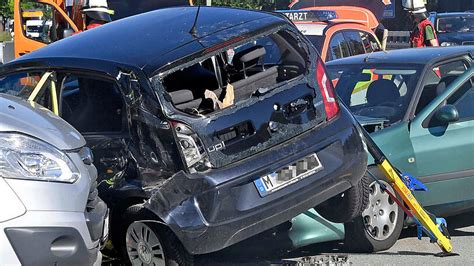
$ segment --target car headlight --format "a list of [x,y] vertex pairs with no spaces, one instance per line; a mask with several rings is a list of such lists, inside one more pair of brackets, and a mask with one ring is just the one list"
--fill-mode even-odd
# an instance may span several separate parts
[[7,178],[58,182],[73,183],[78,179],[80,175],[76,167],[68,156],[64,153],[51,145],[44,142],[24,135],[7,133],[9,134],[0,134],[0,177]]
[[442,41],[441,46],[445,47],[450,46],[456,46],[459,44],[452,42],[443,42]]

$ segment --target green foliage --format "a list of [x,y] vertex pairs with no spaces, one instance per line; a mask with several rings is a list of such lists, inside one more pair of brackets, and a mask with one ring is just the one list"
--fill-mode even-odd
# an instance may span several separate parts
[[0,15],[4,17],[13,17],[14,0],[0,0]]
[[1,32],[0,30],[0,42],[9,41],[11,40],[11,37],[9,33],[7,32]]
[[[212,5],[215,6],[227,6],[240,8],[255,9],[261,10],[262,9],[267,9],[265,10],[273,9],[275,2],[280,0],[212,0]],[[194,2],[196,4],[206,5],[206,0],[199,0]]]

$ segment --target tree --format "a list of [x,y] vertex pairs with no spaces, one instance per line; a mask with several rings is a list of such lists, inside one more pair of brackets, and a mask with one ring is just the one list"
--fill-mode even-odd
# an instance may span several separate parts
[[[275,5],[275,2],[281,2],[281,0],[212,0],[212,5],[215,6],[227,6],[241,8],[254,9],[263,10],[261,9],[269,10],[273,10]],[[207,1],[203,0],[196,0],[198,1],[194,1],[196,5],[197,4],[205,5]]]
[[14,1],[12,0],[0,0],[0,15],[4,17],[5,18],[13,17],[13,9]]
[[0,0],[0,32],[4,30],[5,26],[5,23],[7,19],[13,17],[13,0]]

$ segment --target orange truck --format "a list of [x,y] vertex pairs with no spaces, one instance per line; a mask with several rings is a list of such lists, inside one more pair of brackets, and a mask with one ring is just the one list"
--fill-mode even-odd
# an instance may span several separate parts
[[[85,22],[81,10],[87,0],[14,0],[14,56],[15,58],[33,51],[61,39],[69,36],[85,28]],[[169,6],[181,6],[192,5],[192,0],[108,0],[108,4],[110,9],[114,10],[113,20],[115,20],[137,14]],[[35,34],[27,34],[27,20],[31,25],[33,20],[35,20]]]

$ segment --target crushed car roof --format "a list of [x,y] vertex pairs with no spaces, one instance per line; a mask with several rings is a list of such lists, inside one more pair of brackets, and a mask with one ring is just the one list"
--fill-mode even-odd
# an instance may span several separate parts
[[439,58],[443,58],[449,56],[455,56],[465,54],[470,54],[474,53],[474,47],[464,46],[453,46],[451,47],[440,47],[418,48],[401,49],[377,52],[369,54],[365,54],[338,59],[325,63],[329,66],[334,65],[345,65],[369,63],[396,64],[425,64],[434,59]]
[[[36,67],[42,61],[47,66],[54,66],[56,60],[56,64],[72,64],[75,58],[79,61],[89,60],[114,62],[139,68],[144,70],[146,74],[150,75],[165,65],[190,55],[210,48],[251,32],[289,22],[282,16],[277,16],[269,13],[238,9],[211,7],[201,7],[198,15],[196,19],[197,7],[177,7],[161,9],[119,20],[65,39],[23,56],[9,64],[6,69],[10,69],[18,65],[34,61]],[[191,33],[196,18],[195,34]]]

